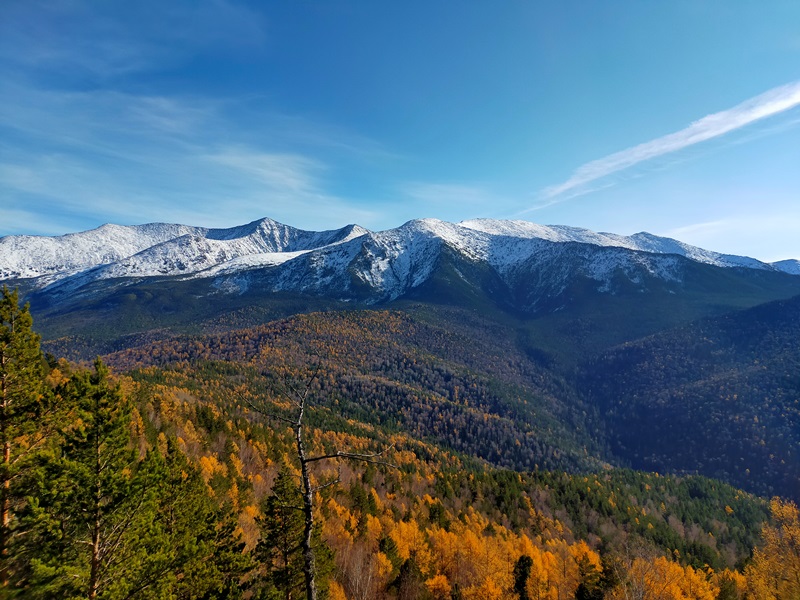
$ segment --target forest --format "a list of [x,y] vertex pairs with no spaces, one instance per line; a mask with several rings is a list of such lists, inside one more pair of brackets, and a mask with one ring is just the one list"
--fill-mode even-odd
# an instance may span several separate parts
[[[0,597],[117,599],[308,598],[307,557],[303,555],[303,533],[310,532],[317,597],[333,599],[626,599],[681,600],[786,599],[800,597],[800,516],[791,499],[759,497],[712,478],[618,469],[601,460],[604,439],[591,430],[592,408],[576,396],[563,403],[565,383],[531,363],[505,358],[502,341],[495,341],[498,360],[487,364],[469,348],[392,312],[300,318],[228,335],[173,339],[137,350],[122,350],[86,365],[43,353],[28,306],[21,306],[16,292],[4,288],[0,302],[0,435],[4,449],[0,477]],[[449,362],[407,349],[424,336]],[[301,423],[306,456],[327,458],[309,463],[298,451],[297,423]],[[313,524],[306,523],[304,484],[310,484]]]

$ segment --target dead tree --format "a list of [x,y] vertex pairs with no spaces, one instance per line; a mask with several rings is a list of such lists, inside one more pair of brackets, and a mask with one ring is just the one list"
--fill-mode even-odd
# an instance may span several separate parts
[[388,466],[394,468],[398,467],[380,458],[392,447],[376,453],[357,453],[339,450],[332,453],[308,456],[304,438],[304,419],[309,408],[309,402],[313,385],[317,379],[320,368],[318,364],[303,386],[299,388],[286,381],[286,399],[291,403],[294,413],[292,417],[286,417],[267,410],[265,406],[259,406],[246,399],[247,404],[258,413],[290,426],[294,435],[296,453],[301,472],[304,522],[304,534],[301,546],[303,555],[306,596],[307,600],[317,600],[318,594],[315,576],[316,572],[315,559],[312,543],[312,535],[314,527],[314,494],[323,489],[337,484],[340,480],[338,476],[333,480],[317,486],[312,485],[310,467],[314,463],[331,460],[347,460]]

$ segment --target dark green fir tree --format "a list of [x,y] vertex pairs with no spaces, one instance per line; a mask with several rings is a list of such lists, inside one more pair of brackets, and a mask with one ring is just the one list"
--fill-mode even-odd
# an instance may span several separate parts
[[[305,596],[304,558],[302,552],[302,543],[304,532],[303,498],[299,487],[287,468],[283,467],[279,472],[274,483],[272,493],[263,500],[261,508],[263,516],[257,520],[262,534],[254,555],[262,568],[258,599],[299,600]],[[314,548],[317,584],[323,598],[327,596],[327,581],[333,569],[332,552],[322,541],[317,526],[312,535]]]
[[241,579],[252,567],[250,556],[244,553],[244,545],[236,534],[236,519],[230,507],[218,507],[200,474],[172,440],[162,439],[161,448],[151,449],[139,469],[139,475],[145,482],[148,500],[134,524],[132,537],[137,540],[138,555],[124,567],[121,582],[114,585],[114,596],[144,598],[176,597],[184,599],[234,599],[242,596]]
[[19,307],[18,292],[3,286],[0,296],[0,445],[3,449],[0,464],[0,587],[3,596],[10,596],[23,554],[13,547],[21,543],[18,538],[21,533],[16,519],[24,494],[20,480],[47,438],[47,425],[51,423],[48,412],[52,409],[43,376],[43,364],[38,337],[32,329],[32,319],[28,306]]
[[32,543],[39,550],[31,562],[24,598],[112,598],[111,591],[128,565],[136,562],[137,543],[132,538],[136,521],[147,505],[147,489],[137,470],[138,462],[131,445],[129,432],[130,406],[121,393],[119,387],[110,380],[107,368],[98,360],[93,371],[78,371],[56,390],[59,402],[72,408],[71,421],[64,429],[61,444],[37,471],[26,517]]

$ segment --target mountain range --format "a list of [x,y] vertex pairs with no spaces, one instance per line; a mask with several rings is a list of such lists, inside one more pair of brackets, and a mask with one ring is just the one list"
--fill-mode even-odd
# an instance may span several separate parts
[[[58,237],[11,236],[0,239],[0,282],[19,286],[31,307],[46,350],[60,356],[86,360],[100,354],[120,370],[189,359],[246,363],[263,348],[292,347],[280,356],[317,357],[339,383],[323,392],[351,417],[382,427],[388,423],[441,445],[505,467],[580,470],[606,465],[714,476],[759,493],[800,496],[800,417],[796,417],[800,380],[791,374],[800,351],[800,261],[765,263],[752,258],[722,254],[646,233],[627,236],[517,221],[473,220],[455,224],[431,219],[413,220],[395,229],[374,233],[356,225],[323,232],[304,231],[265,219],[227,230],[168,224],[129,226],[105,225],[95,230]],[[309,322],[292,317],[313,314],[317,341],[308,338]],[[452,428],[459,423],[474,435]],[[338,404],[346,396],[359,401]]]
[[531,262],[548,263],[565,245],[576,244],[619,251],[585,255],[585,269],[590,276],[606,286],[612,272],[619,269],[631,273],[642,270],[668,281],[681,278],[674,256],[710,265],[747,268],[796,274],[800,269],[799,261],[782,261],[770,264],[751,258],[717,253],[646,233],[624,236],[564,226],[542,226],[522,221],[472,220],[454,224],[432,219],[413,220],[391,231],[371,232],[355,224],[333,231],[314,232],[299,230],[265,218],[239,227],[218,229],[159,223],[136,226],[104,225],[94,230],[57,237],[9,236],[0,239],[0,280],[28,280],[34,288],[80,287],[96,280],[172,276],[234,281],[245,287],[248,280],[270,273],[273,290],[336,293],[345,298],[359,294],[355,290],[368,286],[371,301],[394,300],[428,279],[440,254],[446,247],[470,261],[487,263],[508,283]]

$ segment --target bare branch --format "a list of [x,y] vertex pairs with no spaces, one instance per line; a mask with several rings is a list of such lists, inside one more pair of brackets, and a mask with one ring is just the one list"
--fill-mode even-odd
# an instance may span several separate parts
[[254,403],[248,399],[242,397],[241,399],[256,412],[268,418],[283,422],[293,426],[296,425],[295,421],[281,416],[274,413],[268,412],[259,407]]
[[394,444],[381,451],[369,454],[337,451],[332,454],[321,455],[307,458],[304,460],[307,463],[330,459],[340,459],[340,458],[357,461],[388,466],[394,468],[400,468],[396,465],[384,460],[375,460],[386,452],[394,447]]
[[324,489],[340,483],[341,481],[340,477],[339,477],[326,483],[321,485],[317,486],[311,488],[312,493],[315,493]]

